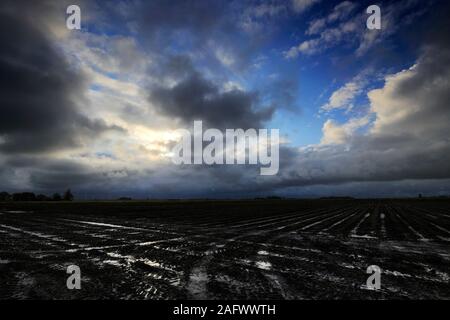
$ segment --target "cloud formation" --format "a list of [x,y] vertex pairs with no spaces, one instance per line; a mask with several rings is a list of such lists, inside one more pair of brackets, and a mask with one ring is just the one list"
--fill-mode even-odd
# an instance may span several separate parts
[[319,3],[322,0],[292,0],[292,3],[294,11],[298,13],[301,13],[305,11],[311,7],[315,4]]
[[[289,168],[284,170],[284,176],[280,179],[279,184],[289,186],[346,183],[358,181],[394,181],[424,179],[450,179],[450,169],[448,165],[450,159],[450,102],[450,40],[430,35],[428,43],[424,45],[422,53],[415,65],[409,69],[387,76],[383,87],[369,91],[368,96],[371,105],[370,114],[376,117],[367,134],[358,133],[357,129],[368,124],[368,117],[350,119],[347,123],[339,125],[329,119],[325,124],[323,130],[322,146],[313,146],[300,150],[297,157],[293,158]],[[448,24],[443,24],[440,30],[445,33],[449,32]]]
[[[82,2],[83,32],[69,33],[64,26],[64,7],[45,0],[25,7],[9,0],[0,4],[0,28],[13,31],[0,33],[0,189],[52,192],[72,187],[79,196],[108,197],[127,195],[141,197],[243,197],[263,194],[318,195],[350,193],[378,195],[384,187],[388,195],[414,193],[419,189],[446,191],[450,177],[449,104],[450,54],[448,18],[440,6],[433,9],[442,15],[423,22],[412,42],[406,37],[400,39],[421,51],[408,51],[415,63],[405,66],[406,59],[385,68],[383,83],[366,80],[375,67],[358,58],[387,40],[429,10],[428,5],[415,12],[419,1],[408,0],[401,6],[392,2],[383,2],[383,33],[366,31],[363,6],[351,1],[243,1],[183,1],[123,1],[113,5],[96,1]],[[194,120],[203,120],[206,126],[218,128],[278,128],[288,133],[280,147],[280,172],[276,177],[260,177],[257,166],[174,166],[167,156],[175,140],[171,129],[190,128]],[[309,135],[310,122],[319,133],[308,141],[309,145],[299,144],[295,135]],[[325,102],[318,103],[315,95],[326,86],[335,89]],[[338,48],[332,61],[316,58],[334,48]],[[308,56],[308,64],[302,59],[286,59],[279,52],[297,42],[284,56],[289,58]],[[422,26],[433,26],[439,31],[425,34]],[[367,99],[370,108],[359,105],[361,98]],[[386,63],[390,57],[384,54],[379,61]],[[347,59],[356,61],[350,70]],[[269,47],[267,41],[276,35]],[[313,118],[318,113],[324,120]]]
[[427,5],[420,7],[421,2],[414,0],[410,0],[399,3],[395,2],[387,4],[383,4],[382,17],[382,30],[369,30],[365,27],[368,16],[364,7],[350,1],[345,1],[340,3],[335,6],[331,13],[323,17],[310,21],[309,26],[305,33],[312,38],[303,41],[299,44],[292,47],[284,52],[285,58],[290,59],[296,58],[300,55],[310,56],[322,53],[343,43],[353,48],[354,52],[357,56],[363,56],[372,48],[377,44],[388,39],[400,29],[413,23],[419,17],[426,13],[429,8]]
[[21,12],[11,11],[9,7],[2,7],[0,11],[0,29],[5,30],[14,30],[14,32],[1,32],[0,37],[0,86],[1,90],[0,101],[0,150],[5,153],[28,152],[40,152],[77,146],[83,144],[84,138],[95,136],[109,129],[121,129],[114,127],[110,127],[102,120],[91,119],[81,114],[77,108],[77,104],[83,101],[84,80],[82,75],[73,70],[42,29],[35,25],[26,8]]
[[151,102],[157,106],[160,112],[169,116],[180,120],[185,124],[191,124],[196,120],[203,120],[205,124],[215,128],[241,128],[245,129],[252,128],[263,128],[263,123],[271,119],[274,109],[272,108],[258,108],[258,95],[255,93],[247,92],[234,88],[228,91],[224,91],[211,81],[207,80],[198,72],[193,67],[188,59],[181,57],[174,57],[168,64],[165,72],[177,76],[178,80],[176,84],[169,87],[163,87],[161,86],[152,88],[149,98]]

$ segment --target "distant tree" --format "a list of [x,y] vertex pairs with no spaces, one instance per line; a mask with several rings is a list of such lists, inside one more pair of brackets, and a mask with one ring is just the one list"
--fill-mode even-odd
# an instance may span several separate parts
[[52,197],[52,200],[55,201],[61,201],[62,199],[61,195],[58,193],[54,193]]
[[130,197],[121,197],[117,200],[122,201],[130,201],[133,199]]
[[10,194],[7,192],[1,192],[0,195],[0,201],[10,201],[12,199]]
[[69,189],[64,193],[63,198],[63,200],[66,201],[72,201],[74,199],[74,195],[72,193],[70,189]]
[[34,193],[28,192],[24,192],[22,193],[14,193],[12,197],[13,199],[13,201],[36,201],[36,197]]

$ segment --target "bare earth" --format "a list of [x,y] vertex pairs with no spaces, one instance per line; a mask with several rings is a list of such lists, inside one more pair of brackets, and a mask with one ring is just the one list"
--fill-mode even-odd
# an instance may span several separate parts
[[[79,202],[67,203],[0,203],[0,299],[275,299],[450,299],[450,200],[263,200],[257,201]],[[79,265],[82,275],[82,290],[68,290],[66,286],[66,267],[73,264]],[[380,291],[366,289],[366,268],[371,265],[378,265],[382,270]]]

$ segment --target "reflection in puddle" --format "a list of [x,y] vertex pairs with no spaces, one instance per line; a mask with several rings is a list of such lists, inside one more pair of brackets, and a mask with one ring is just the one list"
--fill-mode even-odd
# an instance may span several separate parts
[[257,261],[256,263],[256,267],[263,270],[271,270],[272,268],[272,264],[270,262],[262,261]]

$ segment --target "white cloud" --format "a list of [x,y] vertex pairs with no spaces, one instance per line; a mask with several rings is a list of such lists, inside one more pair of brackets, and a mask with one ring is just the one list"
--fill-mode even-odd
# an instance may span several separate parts
[[321,42],[317,39],[312,39],[314,40],[310,40],[302,42],[301,44],[297,46],[291,47],[288,51],[284,52],[284,57],[290,59],[295,58],[301,53],[305,54],[306,55],[311,55],[316,53],[320,51],[319,45],[320,43]]
[[325,28],[327,23],[327,19],[325,18],[322,18],[311,21],[309,24],[309,26],[306,32],[304,32],[308,35],[313,35],[318,34]]
[[84,72],[89,75],[92,82],[90,83],[99,86],[104,89],[112,90],[118,94],[123,95],[121,94],[132,96],[137,96],[139,93],[140,87],[132,82],[115,79],[99,72],[97,72],[90,68],[86,68]]
[[215,50],[215,54],[217,59],[225,66],[228,67],[232,67],[235,63],[235,59],[233,55],[230,51],[225,50],[224,48],[220,47]]
[[344,1],[334,7],[333,11],[329,14],[327,18],[327,22],[330,23],[336,21],[341,20],[347,17],[357,6],[358,5],[350,1]]
[[328,23],[329,24],[338,21],[340,21],[347,17],[357,6],[355,3],[348,1],[344,1],[336,6],[333,10],[328,16],[321,18],[313,20],[309,23],[309,26],[305,34],[310,35],[320,34],[320,32],[324,30]]
[[449,132],[448,128],[450,121],[449,103],[450,99],[450,50],[446,48],[430,48],[424,57],[419,60],[417,64],[408,69],[387,77],[383,88],[372,90],[368,94],[371,104],[371,111],[377,116],[371,132],[374,136],[383,137],[389,134],[398,137],[414,138],[417,144],[422,142],[429,144],[449,143]]
[[61,43],[63,48],[70,57],[75,59],[81,63],[99,71],[105,73],[114,73],[127,75],[127,77],[139,80],[151,64],[152,60],[150,56],[141,51],[135,39],[129,37],[100,35],[89,33],[73,33]]
[[326,104],[321,107],[321,112],[327,112],[340,109],[348,111],[352,109],[354,100],[356,98],[363,93],[365,89],[369,82],[370,77],[374,75],[371,69],[365,69],[358,74],[350,81],[332,93]]
[[362,92],[362,87],[360,83],[353,82],[349,82],[334,92],[329,99],[328,103],[322,106],[320,110],[326,111],[330,111],[336,109],[347,109],[352,107],[351,103],[356,96]]
[[321,142],[322,145],[337,144],[342,144],[348,141],[351,136],[359,129],[365,126],[369,123],[369,116],[365,116],[360,118],[352,118],[347,122],[343,124],[339,124],[329,118],[324,124],[322,129],[323,135]]
[[292,47],[284,53],[285,58],[292,59],[290,58],[295,58],[301,53],[305,55],[312,55],[323,51],[329,48],[334,46],[350,35],[354,33],[358,30],[358,24],[355,20],[350,20],[340,24],[335,28],[328,28],[321,32],[320,37],[313,39],[304,41],[297,46]]
[[223,87],[223,91],[226,92],[237,90],[244,91],[245,89],[241,84],[235,81],[228,81],[224,83],[222,87]]
[[386,77],[385,82],[385,86],[382,88],[370,91],[368,94],[371,104],[371,111],[377,115],[375,125],[372,131],[374,133],[381,133],[388,127],[392,127],[405,119],[412,114],[418,111],[422,106],[418,105],[416,101],[412,101],[411,97],[405,96],[398,96],[397,93],[402,83],[406,81],[410,81],[416,75],[415,66],[414,66],[408,70],[405,70],[393,75]]

